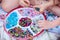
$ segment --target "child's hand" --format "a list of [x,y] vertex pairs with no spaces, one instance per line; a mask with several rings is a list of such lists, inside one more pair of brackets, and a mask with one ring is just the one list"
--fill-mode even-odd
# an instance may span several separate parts
[[19,3],[20,5],[25,7],[30,6],[30,4],[29,0],[19,0]]
[[37,3],[38,4],[32,7],[36,8],[40,8],[40,12],[43,12],[45,9],[49,8],[49,7],[54,5],[54,1],[52,0],[47,0],[49,1],[44,0],[40,0],[39,4]]
[[41,27],[43,29],[47,29],[51,28],[56,27],[56,21],[55,23],[53,22],[52,22],[45,20],[39,20],[38,23],[39,27]]

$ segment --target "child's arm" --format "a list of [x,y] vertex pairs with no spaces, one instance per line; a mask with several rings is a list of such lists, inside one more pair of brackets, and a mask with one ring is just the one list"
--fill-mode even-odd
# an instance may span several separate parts
[[60,25],[60,17],[55,20],[53,20],[53,23],[57,25],[56,26]]
[[43,28],[41,29],[46,29],[53,28],[59,25],[60,25],[60,18],[57,18],[56,20],[49,22],[51,21],[43,20],[39,20],[38,23],[39,27]]
[[2,1],[1,5],[4,10],[4,11],[8,12],[15,8],[19,6],[18,1],[19,0],[2,0]]
[[[29,1],[27,0],[23,1],[25,0],[2,0],[2,1],[1,5],[4,10],[4,11],[9,12],[13,9],[18,7],[19,5],[24,6],[28,6],[29,5]],[[28,3],[28,4],[27,5],[27,3]]]
[[60,7],[56,6],[52,7],[50,7],[50,9],[53,13],[54,12],[55,15],[60,16]]

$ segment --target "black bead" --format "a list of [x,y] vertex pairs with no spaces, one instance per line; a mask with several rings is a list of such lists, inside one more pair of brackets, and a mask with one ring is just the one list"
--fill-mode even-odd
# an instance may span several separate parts
[[36,8],[38,7],[34,8],[38,11],[40,11],[40,8]]

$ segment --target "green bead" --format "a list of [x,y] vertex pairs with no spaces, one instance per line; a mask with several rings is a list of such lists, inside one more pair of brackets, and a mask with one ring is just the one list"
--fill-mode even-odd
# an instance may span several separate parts
[[15,36],[18,37],[20,35],[16,33],[15,32]]

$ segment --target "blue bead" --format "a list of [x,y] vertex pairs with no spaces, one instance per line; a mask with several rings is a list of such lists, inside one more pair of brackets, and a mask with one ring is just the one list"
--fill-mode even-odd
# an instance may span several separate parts
[[6,28],[8,29],[11,28],[10,24],[6,24]]

